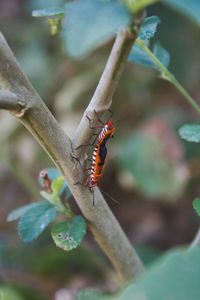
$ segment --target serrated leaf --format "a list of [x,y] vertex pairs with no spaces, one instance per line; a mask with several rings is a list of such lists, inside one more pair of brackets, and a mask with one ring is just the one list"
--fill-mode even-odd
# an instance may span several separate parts
[[77,247],[81,242],[86,232],[86,223],[84,219],[80,216],[75,216],[69,221],[67,221],[55,224],[52,228],[51,234],[54,241],[56,245],[64,250],[68,251],[73,249]]
[[125,26],[129,23],[131,19],[131,15],[128,10],[120,1],[116,0],[105,1],[105,0],[78,0],[67,4],[67,10],[68,12],[63,24],[64,30],[63,35],[65,43],[65,47],[70,55],[75,58],[79,58],[84,56],[88,54],[101,44],[107,41],[119,31],[119,29]]
[[195,21],[199,26],[200,24],[200,1],[196,0],[163,0],[163,2],[164,2],[185,15],[193,21]]
[[32,11],[32,16],[35,17],[63,17],[65,13],[65,10],[61,8],[55,7],[56,8],[50,7],[52,8],[48,8],[35,10]]
[[[37,207],[38,203],[44,203],[44,201],[40,201],[32,203],[31,203],[20,207],[11,211],[7,217],[7,220],[8,222],[13,221],[18,219],[31,208]],[[46,201],[45,202],[46,204]]]
[[179,130],[179,133],[180,137],[188,141],[189,142],[194,142],[199,143],[200,141],[200,125],[196,124],[185,124],[187,125],[183,125]]
[[194,199],[193,203],[193,207],[199,217],[200,215],[200,198],[195,198],[197,199]]
[[200,269],[200,255],[199,246],[190,250],[174,250],[166,254],[160,259],[155,263],[145,272],[133,283],[124,288],[117,296],[111,297],[108,299],[127,300],[148,300],[190,300],[200,300],[200,287],[199,283]]
[[154,36],[156,32],[158,24],[160,24],[161,21],[159,17],[155,16],[151,16],[146,18],[145,19],[143,24],[142,24],[139,36],[140,39],[144,40],[148,40]]
[[38,205],[33,208],[31,208],[22,215],[18,224],[18,232],[21,239],[25,242],[30,242],[38,237],[44,230],[48,225],[51,222],[55,219],[58,213],[58,211],[55,206],[46,201],[38,203]]

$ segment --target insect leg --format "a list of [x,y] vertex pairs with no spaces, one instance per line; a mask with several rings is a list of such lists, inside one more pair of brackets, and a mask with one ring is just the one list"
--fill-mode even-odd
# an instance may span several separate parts
[[100,118],[98,114],[94,108],[94,112],[96,116],[98,121],[104,126],[105,124]]

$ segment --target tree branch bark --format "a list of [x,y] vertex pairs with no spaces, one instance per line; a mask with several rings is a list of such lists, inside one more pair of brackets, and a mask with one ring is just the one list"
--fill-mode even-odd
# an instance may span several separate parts
[[[61,128],[42,100],[33,88],[31,84],[23,73],[7,43],[2,34],[0,34],[0,89],[7,90],[14,94],[23,104],[23,108],[16,115],[22,123],[32,134],[51,158],[55,165],[61,170],[72,193],[84,216],[88,221],[89,227],[98,243],[110,260],[120,275],[123,282],[131,280],[143,270],[143,265],[136,253],[104,199],[98,188],[95,188],[95,206],[92,205],[92,196],[89,189],[78,185],[74,185],[82,171],[79,165],[75,165],[71,157],[71,141]],[[108,85],[106,85],[106,99],[111,98],[127,57],[129,51],[134,41],[135,37],[131,40],[127,34],[121,33],[115,46],[120,45],[120,49],[115,48],[114,53],[120,53],[117,60],[112,62],[116,65],[109,80],[112,82],[115,78],[116,83],[113,83],[112,92],[108,92]],[[13,107],[15,107],[16,101],[15,97],[10,97],[8,103],[13,99]],[[12,105],[7,103],[7,109],[12,111]],[[105,105],[104,109],[108,109],[107,100],[105,100]],[[97,100],[93,100],[92,103],[97,103]],[[97,94],[96,95],[94,99],[98,99]],[[121,70],[117,72],[118,67]],[[78,133],[81,127],[79,125]],[[108,74],[110,69],[107,69]],[[4,102],[4,109],[6,107]],[[123,51],[119,50],[123,48]]]

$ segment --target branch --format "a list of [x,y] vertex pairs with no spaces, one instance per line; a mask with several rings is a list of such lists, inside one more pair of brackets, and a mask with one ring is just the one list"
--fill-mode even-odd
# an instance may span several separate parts
[[96,120],[96,116],[94,113],[94,109],[98,114],[100,116],[109,109],[112,103],[112,99],[113,95],[116,90],[127,60],[130,51],[136,39],[139,28],[144,18],[144,11],[142,11],[134,18],[134,22],[133,31],[129,28],[125,28],[120,31],[119,32],[115,41],[111,52],[104,70],[94,94],[87,108],[84,113],[80,123],[76,131],[75,137],[73,141],[74,148],[78,147],[77,146],[86,144],[91,137],[92,133],[90,128],[89,128],[87,116],[88,116],[94,121]]
[[[95,195],[95,206],[92,205],[92,196],[89,189],[78,185],[74,185],[82,171],[79,165],[75,165],[71,157],[71,141],[61,128],[42,100],[36,92],[22,71],[2,34],[0,34],[0,88],[7,89],[16,94],[25,104],[26,109],[24,113],[17,117],[36,139],[47,153],[57,167],[61,170],[72,193],[84,216],[88,221],[89,227],[99,245],[109,258],[124,282],[133,279],[143,268],[142,264],[136,253],[104,199],[97,187],[94,191]],[[127,45],[130,50],[130,45],[124,38],[123,48]]]
[[10,111],[16,114],[20,114],[24,113],[25,108],[25,104],[24,101],[20,100],[17,96],[17,95],[8,90],[0,90],[0,109],[5,109]]

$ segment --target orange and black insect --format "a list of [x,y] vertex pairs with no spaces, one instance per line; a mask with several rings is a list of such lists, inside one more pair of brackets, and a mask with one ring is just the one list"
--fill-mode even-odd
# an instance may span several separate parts
[[[101,126],[91,127],[90,125],[90,128],[94,129],[101,128],[100,132],[97,135],[95,139],[96,143],[92,156],[91,164],[90,168],[89,168],[85,170],[90,172],[86,178],[84,184],[84,185],[89,187],[91,189],[95,187],[99,182],[99,181],[103,174],[105,166],[107,154],[107,149],[106,144],[109,139],[114,136],[115,128],[115,126],[112,120],[109,120],[109,121],[105,123],[100,119],[98,117],[98,119],[101,124]],[[88,118],[88,119],[90,123],[90,119]],[[94,197],[93,199],[93,204],[94,202]]]
[[[96,129],[100,129],[99,133],[95,133],[92,135],[96,135],[95,139],[92,144],[82,145],[79,146],[75,149],[77,149],[84,146],[93,146],[94,148],[92,156],[92,157],[93,158],[88,160],[92,163],[90,167],[83,170],[88,172],[88,174],[83,183],[79,182],[75,183],[77,184],[79,183],[84,186],[88,186],[93,193],[93,188],[97,185],[98,185],[100,178],[102,177],[105,166],[107,154],[107,151],[106,144],[109,139],[114,136],[115,128],[115,126],[111,118],[108,122],[104,123],[99,117],[95,110],[94,109],[94,113],[96,114],[98,120],[101,125],[100,125],[93,127],[91,125],[91,120],[87,115],[87,118],[89,122],[90,128],[96,130]],[[93,206],[94,204],[94,192],[93,194]],[[73,156],[77,161],[78,159]]]

